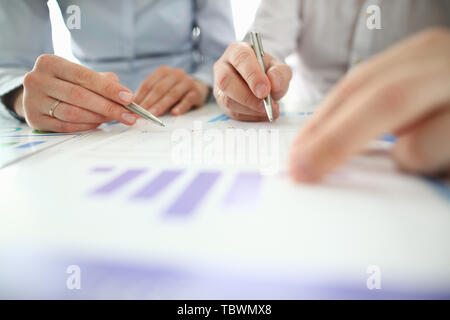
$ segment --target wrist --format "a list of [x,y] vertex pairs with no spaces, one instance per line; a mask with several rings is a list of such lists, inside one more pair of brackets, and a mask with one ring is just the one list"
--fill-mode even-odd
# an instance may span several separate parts
[[200,93],[200,97],[201,105],[205,104],[205,103],[210,95],[211,93],[211,89],[208,85],[203,82],[199,80],[195,80],[196,85]]

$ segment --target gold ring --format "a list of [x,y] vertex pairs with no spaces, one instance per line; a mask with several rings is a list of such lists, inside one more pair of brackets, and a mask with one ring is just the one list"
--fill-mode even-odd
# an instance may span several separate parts
[[54,113],[54,112],[56,108],[60,103],[62,101],[56,100],[52,105],[49,110],[49,116],[55,118]]

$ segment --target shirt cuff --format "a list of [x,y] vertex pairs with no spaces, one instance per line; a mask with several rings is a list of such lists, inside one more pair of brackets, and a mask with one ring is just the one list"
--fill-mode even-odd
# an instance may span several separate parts
[[26,72],[21,72],[21,74],[12,75],[8,75],[6,79],[1,79],[0,90],[0,116],[4,118],[9,120],[14,119],[18,120],[25,123],[25,119],[16,114],[14,111],[6,107],[3,103],[3,96],[18,88],[23,85],[23,80]]

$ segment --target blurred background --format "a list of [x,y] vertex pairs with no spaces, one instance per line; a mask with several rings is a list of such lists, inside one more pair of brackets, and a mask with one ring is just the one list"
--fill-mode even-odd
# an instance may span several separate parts
[[[72,61],[76,61],[71,52],[70,38],[70,34],[65,25],[59,8],[56,0],[48,1],[53,28],[52,28],[55,53]],[[260,3],[260,0],[231,0],[235,26],[236,35],[237,39],[242,39],[248,29],[252,23],[257,9]]]

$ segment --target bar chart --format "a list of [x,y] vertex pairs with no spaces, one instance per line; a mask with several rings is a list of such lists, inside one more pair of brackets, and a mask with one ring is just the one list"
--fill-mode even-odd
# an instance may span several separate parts
[[4,167],[19,160],[69,139],[80,134],[67,134],[47,132],[36,130],[34,130],[26,125],[20,125],[14,126],[6,125],[2,126],[0,123],[0,168]]
[[[212,189],[217,185],[222,184],[223,193],[215,200],[215,204],[224,210],[250,210],[258,207],[261,197],[262,188],[265,177],[258,172],[245,171],[232,173],[225,173],[219,170],[210,170],[190,171],[182,169],[174,169],[158,170],[152,175],[145,175],[155,170],[147,168],[116,169],[109,167],[95,167],[90,170],[90,174],[99,175],[108,175],[107,181],[89,191],[89,197],[95,199],[110,199],[114,197],[121,196],[128,202],[145,204],[154,202],[167,191],[174,187],[178,190],[176,194],[164,207],[162,214],[166,216],[177,217],[189,216],[195,213],[202,204],[212,193]],[[131,190],[128,194],[124,194],[123,189]],[[188,174],[188,179],[181,179]]]

